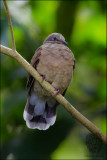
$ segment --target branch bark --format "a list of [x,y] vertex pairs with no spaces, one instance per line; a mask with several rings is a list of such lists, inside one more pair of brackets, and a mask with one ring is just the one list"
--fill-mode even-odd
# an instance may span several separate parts
[[48,82],[44,80],[43,82],[42,79],[42,78],[36,70],[21,56],[18,52],[6,47],[2,45],[0,45],[0,51],[6,55],[11,56],[13,58],[28,72],[40,83],[42,87],[46,89],[59,103],[63,105],[63,106],[72,116],[73,117],[76,119],[90,131],[102,140],[105,144],[107,143],[106,136],[101,132],[99,128],[98,128],[90,121],[85,117],[70,104],[61,94],[57,95],[56,96],[56,92],[55,90]]
[[55,90],[48,82],[44,80],[43,82],[42,79],[42,78],[36,70],[16,51],[14,36],[12,26],[11,19],[8,7],[6,1],[7,0],[3,0],[6,10],[8,18],[10,28],[12,39],[12,49],[6,47],[2,45],[0,45],[0,52],[4,53],[4,54],[9,56],[13,58],[28,72],[40,83],[42,87],[46,89],[58,102],[63,105],[63,106],[72,116],[73,117],[76,119],[83,125],[91,132],[101,139],[105,144],[107,144],[107,140],[105,135],[101,132],[99,128],[98,128],[90,121],[85,117],[70,104],[61,94],[56,95],[56,91]]
[[12,49],[15,50],[16,50],[15,41],[13,30],[12,25],[10,14],[8,6],[6,2],[6,0],[3,0],[6,11],[8,18],[9,25],[12,39]]

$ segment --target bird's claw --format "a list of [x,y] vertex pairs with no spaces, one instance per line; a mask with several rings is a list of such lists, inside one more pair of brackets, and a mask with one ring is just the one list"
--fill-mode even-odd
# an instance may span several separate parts
[[42,83],[45,79],[45,75],[42,75]]
[[60,90],[56,88],[55,87],[56,92],[55,96],[56,95],[60,94]]

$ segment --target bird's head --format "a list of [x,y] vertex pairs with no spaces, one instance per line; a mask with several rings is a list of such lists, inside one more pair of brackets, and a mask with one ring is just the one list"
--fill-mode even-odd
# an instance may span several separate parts
[[65,38],[61,35],[63,34],[57,33],[53,33],[51,34],[45,39],[44,43],[49,43],[47,42],[51,43],[49,42],[54,43],[63,44],[68,45],[68,44],[65,40]]

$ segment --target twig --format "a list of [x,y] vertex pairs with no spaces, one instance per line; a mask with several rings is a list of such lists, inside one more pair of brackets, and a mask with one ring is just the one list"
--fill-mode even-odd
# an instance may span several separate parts
[[10,14],[6,0],[3,0],[5,7],[8,18],[9,25],[11,33],[12,41],[12,49],[15,50],[16,50],[15,42],[13,30],[12,25]]
[[44,88],[50,93],[51,93],[51,94],[59,103],[63,105],[66,110],[76,119],[89,130],[98,137],[106,144],[107,143],[106,138],[106,136],[101,132],[99,128],[98,128],[90,121],[74,108],[61,94],[57,95],[55,95],[56,91],[55,90],[48,82],[44,80],[45,81],[41,82],[42,77],[39,74],[23,57],[16,51],[13,51],[13,50],[2,45],[0,45],[1,51],[3,53],[9,56],[10,56],[15,59],[18,63],[22,65],[26,71],[30,73],[41,85]]

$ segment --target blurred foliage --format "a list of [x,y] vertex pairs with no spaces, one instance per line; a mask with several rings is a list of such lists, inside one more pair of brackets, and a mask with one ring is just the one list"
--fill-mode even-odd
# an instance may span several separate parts
[[[61,32],[69,43],[69,46],[75,55],[76,63],[76,68],[72,82],[67,91],[65,97],[84,115],[88,118],[106,134],[106,20],[105,1],[32,1],[8,1],[11,14],[17,50],[24,58],[30,62],[30,60],[38,46],[42,44],[45,37],[52,32]],[[99,151],[91,152],[86,142],[89,131],[70,116],[60,104],[57,113],[57,120],[54,126],[50,127],[47,131],[31,130],[27,128],[23,119],[23,111],[25,106],[27,93],[26,82],[27,72],[14,60],[6,55],[0,54],[1,62],[1,149],[2,155],[1,159],[41,159],[86,159],[88,158],[92,160],[99,158],[104,159],[106,158],[106,150],[105,145],[102,144]],[[1,38],[1,44],[6,46],[11,47],[11,37],[6,14],[2,1],[1,4],[1,28],[0,32]]]

